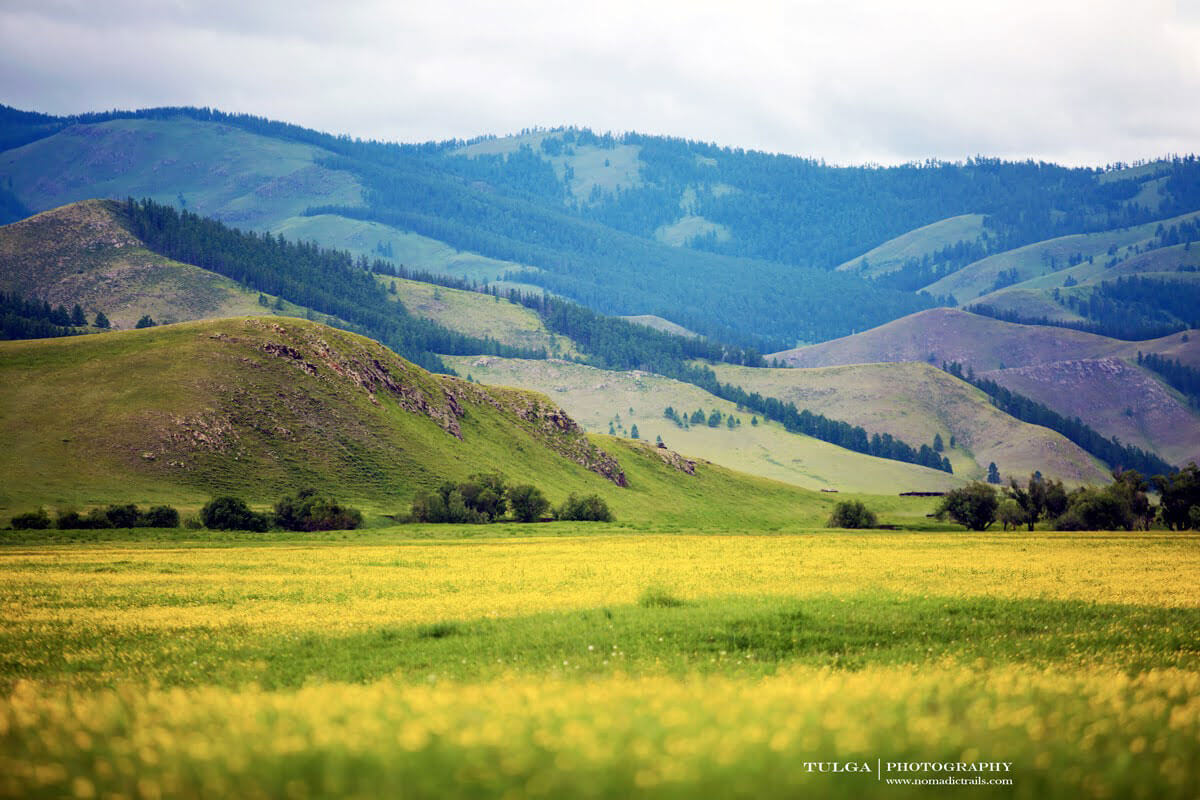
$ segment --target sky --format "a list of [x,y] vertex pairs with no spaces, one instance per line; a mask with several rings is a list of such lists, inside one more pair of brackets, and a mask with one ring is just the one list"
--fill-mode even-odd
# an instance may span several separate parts
[[58,114],[167,105],[198,105],[265,116],[339,134],[405,142],[513,133],[526,128],[574,125],[604,131],[660,134],[854,164],[989,156],[1099,165],[1200,151],[1200,0],[933,0],[812,2],[623,0],[559,2],[380,1],[311,3],[286,0],[0,0],[0,104]]

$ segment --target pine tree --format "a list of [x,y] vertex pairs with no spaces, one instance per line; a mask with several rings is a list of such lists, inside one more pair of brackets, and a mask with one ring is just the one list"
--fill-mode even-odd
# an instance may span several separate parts
[[989,484],[1001,484],[1001,479],[997,466],[995,462],[991,462],[988,467],[987,480]]
[[87,325],[87,321],[83,311],[80,305],[76,304],[72,310],[71,315],[70,322],[72,326],[80,327]]
[[110,329],[110,323],[104,312],[97,312],[94,323],[95,327],[103,329]]
[[638,428],[635,423],[630,430],[630,437],[633,439],[639,439],[639,433]]

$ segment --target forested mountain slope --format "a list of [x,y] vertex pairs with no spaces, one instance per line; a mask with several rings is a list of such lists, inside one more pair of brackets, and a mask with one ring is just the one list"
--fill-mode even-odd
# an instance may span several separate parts
[[[769,350],[863,331],[933,304],[936,299],[915,293],[909,260],[927,275],[1051,237],[1150,223],[1200,209],[1200,166],[1189,156],[1134,170],[1103,171],[981,159],[955,164],[935,162],[888,167],[838,167],[807,159],[637,134],[610,136],[569,128],[500,139],[403,145],[359,141],[256,118],[201,109],[175,108],[57,118],[0,108],[0,182],[17,202],[37,211],[85,196],[150,196],[262,231],[317,238],[323,244],[404,264],[491,280],[506,274],[612,314],[661,316],[706,336]],[[853,270],[833,271],[891,240],[890,266],[905,258],[901,268],[867,281]]]

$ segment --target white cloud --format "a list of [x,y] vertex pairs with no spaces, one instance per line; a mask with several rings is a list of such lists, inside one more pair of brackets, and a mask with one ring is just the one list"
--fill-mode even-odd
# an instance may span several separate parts
[[508,132],[535,125],[580,124],[603,130],[640,130],[851,162],[963,157],[979,154],[1097,163],[1200,150],[1200,18],[1196,0],[1152,0],[1134,5],[1122,0],[839,2],[667,2],[616,0],[602,4],[537,2],[329,3],[110,0],[104,3],[45,0],[9,0],[0,11],[0,102],[58,113],[121,107],[196,104],[261,114],[331,131],[385,139],[418,140]]

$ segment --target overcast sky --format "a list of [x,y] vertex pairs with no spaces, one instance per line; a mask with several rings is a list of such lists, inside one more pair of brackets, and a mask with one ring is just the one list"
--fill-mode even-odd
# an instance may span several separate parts
[[173,105],[202,105],[262,115],[340,134],[408,141],[509,133],[528,127],[571,124],[612,131],[632,130],[817,157],[836,163],[892,163],[927,158],[961,159],[976,154],[1094,164],[1200,151],[1200,0],[848,0],[817,2],[607,0],[603,3],[508,0],[502,3],[453,0],[316,3],[270,0],[0,0],[0,103],[53,113]]

